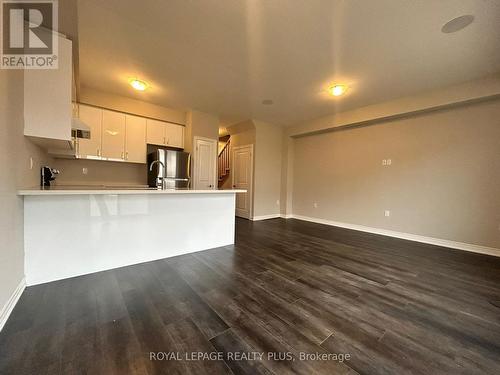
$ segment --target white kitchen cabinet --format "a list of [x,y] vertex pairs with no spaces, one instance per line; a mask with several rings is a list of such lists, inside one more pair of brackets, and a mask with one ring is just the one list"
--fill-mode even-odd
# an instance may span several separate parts
[[128,115],[127,113],[126,118],[125,156],[126,161],[134,163],[146,163],[147,152],[146,135],[146,119],[138,116]]
[[102,144],[101,140],[102,118],[103,113],[102,109],[90,106],[79,104],[79,119],[90,127],[91,139],[78,139],[77,153],[78,157],[95,159],[99,159],[101,156]]
[[184,148],[184,126],[166,122],[151,119],[147,119],[147,143],[150,144],[164,146],[169,146],[179,148]]
[[147,150],[146,141],[146,119],[138,116],[129,115],[123,113],[80,104],[79,107],[79,114],[80,120],[87,124],[91,129],[91,139],[78,139],[77,155],[81,158],[115,161],[125,161],[135,163],[146,163]]
[[151,119],[147,119],[147,143],[155,145],[166,145],[165,128],[165,123],[161,121]]
[[179,125],[105,109],[79,103],[78,107],[79,119],[90,127],[90,139],[77,139],[76,157],[90,159],[114,161],[122,161],[134,163],[146,163],[147,155],[147,144],[150,144],[180,148],[184,148],[184,127]]
[[46,140],[63,141],[67,144],[71,139],[71,129],[72,107],[71,99],[72,93],[72,42],[64,37],[58,36],[58,69],[24,69],[24,135],[40,139],[40,143]]
[[180,148],[184,148],[184,126],[182,126],[175,124],[169,123],[165,123],[166,131],[166,145],[168,146]]
[[110,160],[125,160],[125,144],[126,122],[125,114],[118,112],[102,109],[102,148],[101,157]]

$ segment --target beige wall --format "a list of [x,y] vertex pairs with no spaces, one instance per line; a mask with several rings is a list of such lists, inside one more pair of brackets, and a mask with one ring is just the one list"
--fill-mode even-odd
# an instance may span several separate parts
[[[40,149],[23,136],[23,71],[0,70],[0,208],[0,237],[1,241],[0,252],[0,310],[2,309],[24,276],[23,214],[23,200],[15,194],[18,188],[39,186],[40,166],[51,163],[50,158]],[[33,157],[33,169],[30,169],[30,157]]]
[[[500,99],[473,104],[417,115],[410,118],[383,122],[363,127],[341,129],[327,133],[296,138],[294,142],[293,169],[293,214],[397,231],[485,246],[500,248]],[[381,166],[381,160],[392,158],[392,166]],[[384,210],[391,210],[391,217],[384,217]],[[318,208],[313,207],[314,202],[318,202]]]
[[231,135],[231,145],[232,147],[248,145],[253,144],[255,144],[256,140],[256,131],[255,129],[251,129],[246,131],[239,133]]
[[213,139],[218,141],[219,118],[214,115],[198,111],[188,111],[186,118],[185,141],[185,150],[188,152],[192,152],[193,148],[193,140],[195,136]]
[[[135,164],[129,163],[88,160],[82,159],[78,160],[64,159],[56,159],[53,163],[54,167],[60,170],[61,172],[56,181],[56,185],[126,185],[130,186],[141,185],[147,185],[147,166],[144,164]],[[83,174],[83,168],[87,168],[87,175]]]
[[253,213],[255,217],[280,214],[280,207],[279,203],[281,191],[281,168],[282,150],[281,146],[283,134],[283,128],[270,124],[258,121],[254,121],[256,129],[255,156],[254,193],[254,209]]

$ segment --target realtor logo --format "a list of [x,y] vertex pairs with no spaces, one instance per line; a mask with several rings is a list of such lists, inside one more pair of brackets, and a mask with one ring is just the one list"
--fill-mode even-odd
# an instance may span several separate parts
[[2,27],[0,68],[5,69],[57,69],[57,45],[57,33],[51,30],[57,30],[57,0],[41,0],[37,1],[21,0],[1,0],[1,15]]

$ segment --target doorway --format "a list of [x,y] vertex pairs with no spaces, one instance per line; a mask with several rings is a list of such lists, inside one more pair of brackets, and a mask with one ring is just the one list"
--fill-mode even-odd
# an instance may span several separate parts
[[253,214],[253,144],[241,146],[233,147],[232,152],[232,166],[231,171],[233,188],[238,189],[245,189],[247,193],[240,193],[236,194],[236,216],[248,219],[252,218]]
[[194,137],[193,160],[193,188],[202,190],[209,189],[214,189],[218,186],[216,182],[217,176],[216,170],[217,150],[217,140],[201,137]]

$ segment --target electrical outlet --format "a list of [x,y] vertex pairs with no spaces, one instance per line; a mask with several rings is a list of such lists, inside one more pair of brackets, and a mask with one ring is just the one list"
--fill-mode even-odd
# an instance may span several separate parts
[[33,168],[33,159],[31,156],[29,159],[30,166],[30,170],[34,169]]
[[313,205],[314,208],[317,208],[318,207],[318,203],[316,202],[314,202]]
[[82,173],[85,175],[89,174],[88,173],[88,168],[84,167],[82,169]]
[[385,210],[384,213],[385,218],[386,217],[390,217],[390,210]]
[[386,165],[391,165],[392,164],[392,160],[391,159],[387,159],[386,163],[388,164]]
[[385,159],[382,160],[382,165],[385,166],[387,165],[387,160]]

